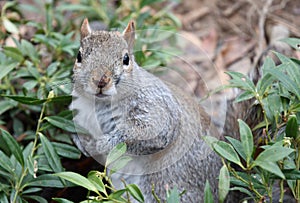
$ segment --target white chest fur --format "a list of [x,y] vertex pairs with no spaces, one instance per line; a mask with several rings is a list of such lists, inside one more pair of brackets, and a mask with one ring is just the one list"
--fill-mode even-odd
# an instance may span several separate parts
[[80,96],[74,91],[73,92],[73,100],[70,106],[70,109],[73,110],[77,111],[77,112],[74,116],[73,120],[75,124],[75,126],[78,125],[83,128],[87,130],[92,136],[99,134],[100,130],[99,125],[97,119],[95,107],[95,103],[94,101],[84,97]]

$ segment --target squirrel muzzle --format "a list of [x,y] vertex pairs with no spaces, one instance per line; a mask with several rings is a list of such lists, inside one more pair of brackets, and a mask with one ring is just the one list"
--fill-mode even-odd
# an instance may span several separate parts
[[97,86],[99,87],[97,88],[101,88],[101,89],[107,86],[107,85],[110,81],[111,79],[108,77],[107,76],[105,73],[101,78]]

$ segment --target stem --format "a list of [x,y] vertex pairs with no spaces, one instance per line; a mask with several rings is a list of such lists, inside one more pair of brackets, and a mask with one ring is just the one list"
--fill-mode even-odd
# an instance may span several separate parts
[[284,182],[283,178],[280,182],[280,197],[279,202],[282,203],[283,203],[284,193]]
[[31,152],[31,156],[32,158],[36,149],[37,142],[39,137],[40,126],[43,121],[44,111],[45,113],[46,104],[47,102],[43,104],[40,115],[37,126],[35,134],[35,137],[33,147]]
[[[130,198],[129,192],[130,191],[126,190],[126,196],[129,203],[131,203]],[[125,180],[122,178],[121,180],[124,185],[124,188],[128,187],[127,186]]]
[[[41,125],[46,106],[46,103],[44,103],[42,107],[42,108],[38,122],[35,134],[35,137],[33,147],[31,153],[31,157],[33,157],[36,147],[39,136],[40,126]],[[18,200],[17,199],[19,192],[24,188],[22,187],[21,186],[22,182],[25,177],[28,173],[28,168],[22,168],[22,173],[20,178],[15,187],[16,192],[15,192],[12,203],[13,202],[14,203]]]
[[248,182],[248,181],[244,179],[236,173],[236,171],[228,165],[227,164],[228,169],[233,175],[234,177],[243,182],[247,184],[248,186],[249,184],[249,189],[252,190],[259,199],[262,199],[263,197],[253,186],[252,182]]
[[156,194],[154,188],[154,184],[152,184],[152,194],[157,203],[161,203],[161,201],[157,195]]
[[[298,143],[296,144],[297,148],[297,149],[295,153],[296,153],[296,158],[297,156],[296,163],[296,169],[299,170],[300,164],[300,151]],[[300,180],[297,180],[296,185],[296,198],[298,202],[300,199]]]
[[25,171],[23,167],[21,176],[15,187],[16,192],[15,193],[13,199],[13,201],[11,202],[15,203],[17,202],[17,198],[20,191],[22,182],[24,178],[27,174],[28,172],[28,168],[25,169]]
[[271,141],[271,137],[269,133],[268,125],[268,121],[265,108],[263,102],[262,103],[262,99],[258,94],[257,92],[256,98],[258,101],[262,109],[263,114],[264,116],[264,120],[266,124],[266,132],[268,139],[269,140],[265,143],[268,144],[268,141]]
[[273,187],[274,186],[270,185],[270,192],[268,196],[269,196],[270,200],[270,202],[274,202],[272,201],[273,197],[272,194],[273,196],[272,190],[273,192]]

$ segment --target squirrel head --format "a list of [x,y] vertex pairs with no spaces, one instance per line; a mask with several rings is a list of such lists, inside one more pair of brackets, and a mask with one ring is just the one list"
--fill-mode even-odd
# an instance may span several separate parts
[[133,21],[129,22],[123,33],[103,31],[92,31],[86,18],[81,25],[81,34],[80,47],[75,64],[73,69],[74,73],[74,80],[75,84],[74,87],[77,91],[92,95],[99,97],[111,96],[117,94],[118,84],[122,79],[130,76],[134,67],[134,61],[133,50],[135,34],[135,26]]

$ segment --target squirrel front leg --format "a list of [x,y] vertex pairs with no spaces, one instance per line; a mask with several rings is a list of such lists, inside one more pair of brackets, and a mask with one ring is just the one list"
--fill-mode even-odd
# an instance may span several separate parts
[[87,134],[83,135],[84,134],[73,134],[72,137],[73,141],[75,144],[85,156],[96,156],[104,154],[107,154],[113,147],[122,142],[124,142],[124,137],[125,137],[122,132],[118,131],[115,131],[108,134],[105,134],[99,133],[97,137],[92,136]]

